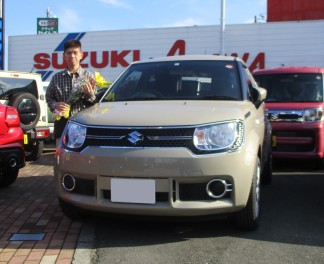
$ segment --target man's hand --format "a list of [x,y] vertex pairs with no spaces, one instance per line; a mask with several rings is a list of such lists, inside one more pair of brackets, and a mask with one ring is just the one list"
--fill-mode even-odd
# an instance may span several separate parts
[[94,88],[96,87],[92,86],[93,85],[89,82],[86,82],[82,87],[84,94],[89,94],[94,93]]
[[55,105],[55,109],[56,109],[60,112],[64,112],[69,110],[70,107],[67,103],[63,102],[57,102]]

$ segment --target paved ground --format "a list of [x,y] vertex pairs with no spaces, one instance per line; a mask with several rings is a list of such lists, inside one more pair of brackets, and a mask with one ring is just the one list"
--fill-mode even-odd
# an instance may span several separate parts
[[[20,170],[18,178],[14,184],[7,188],[0,189],[0,264],[12,264],[25,263],[29,264],[44,263],[72,263],[81,231],[83,226],[82,222],[75,222],[64,216],[59,207],[54,187],[53,178],[54,148],[47,146],[42,156],[38,161],[27,163],[26,167]],[[43,239],[37,240],[38,236],[44,235]],[[18,240],[13,240],[18,236]]]

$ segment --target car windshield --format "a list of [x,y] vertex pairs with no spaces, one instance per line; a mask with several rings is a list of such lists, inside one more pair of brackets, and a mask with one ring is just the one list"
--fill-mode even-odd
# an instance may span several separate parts
[[323,85],[322,74],[318,73],[292,73],[290,74],[270,74],[258,75],[254,76],[255,79],[260,87],[267,89],[267,102],[323,102]]
[[174,61],[170,62],[162,62],[142,63],[131,65],[112,86],[102,99],[103,102],[112,101],[131,101],[154,100],[242,100],[242,94],[236,62],[230,61]]

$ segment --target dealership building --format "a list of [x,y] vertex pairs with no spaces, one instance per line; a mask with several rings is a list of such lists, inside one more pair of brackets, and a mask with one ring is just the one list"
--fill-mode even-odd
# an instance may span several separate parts
[[31,35],[17,36],[8,36],[8,70],[42,73],[43,81],[49,81],[55,72],[62,70],[65,66],[62,55],[64,42],[69,39],[79,39],[82,43],[84,54],[83,67],[91,71],[99,72],[107,79],[113,81],[131,62],[156,57],[193,54],[220,54],[220,39],[223,39],[224,54],[241,57],[247,64],[251,70],[283,66],[317,66],[324,67],[324,0],[267,0],[267,21],[263,23],[239,24],[226,25],[225,31],[221,31],[221,25],[160,28],[116,30]]

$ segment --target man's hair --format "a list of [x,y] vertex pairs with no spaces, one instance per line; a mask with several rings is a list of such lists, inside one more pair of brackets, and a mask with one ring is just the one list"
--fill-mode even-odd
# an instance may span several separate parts
[[65,53],[67,49],[72,48],[80,48],[81,51],[81,42],[79,40],[73,39],[71,40],[69,40],[64,43],[64,53]]

